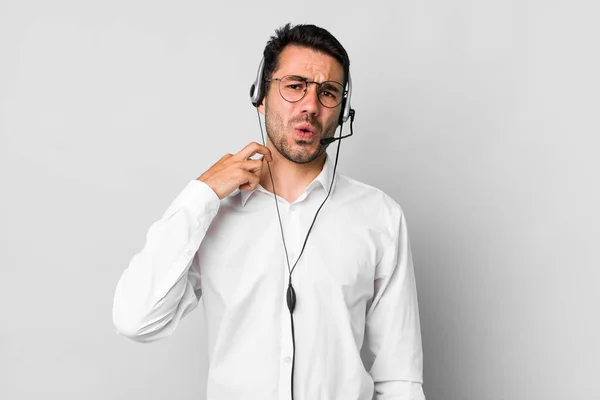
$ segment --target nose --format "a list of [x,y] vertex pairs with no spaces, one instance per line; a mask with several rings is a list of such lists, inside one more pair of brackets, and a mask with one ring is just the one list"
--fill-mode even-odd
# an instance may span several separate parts
[[301,112],[309,114],[316,116],[319,114],[321,106],[320,102],[318,98],[318,84],[311,82],[307,86],[305,94],[301,101],[300,108],[301,106]]

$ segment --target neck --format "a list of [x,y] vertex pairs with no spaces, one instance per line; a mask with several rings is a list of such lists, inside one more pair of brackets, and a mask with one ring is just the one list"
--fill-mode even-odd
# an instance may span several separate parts
[[[271,143],[266,144],[271,150],[273,161],[269,163],[275,186],[275,191],[277,195],[292,203],[303,193],[306,188],[321,172],[324,167],[326,152],[311,162],[304,164],[300,164],[290,161],[278,152]],[[263,167],[261,171],[260,185],[267,190],[273,193],[273,187],[266,160],[263,159]]]

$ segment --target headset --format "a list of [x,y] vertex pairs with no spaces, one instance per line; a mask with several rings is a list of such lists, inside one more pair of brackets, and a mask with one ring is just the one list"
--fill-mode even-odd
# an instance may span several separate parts
[[[304,240],[302,248],[294,265],[291,269],[287,252],[287,248],[283,234],[283,230],[274,183],[269,162],[267,164],[273,187],[274,198],[282,236],[283,245],[289,272],[289,281],[286,296],[286,300],[290,315],[292,339],[293,351],[291,377],[291,400],[294,400],[294,379],[295,357],[296,348],[295,343],[295,334],[293,314],[296,306],[296,294],[292,284],[292,274],[303,253],[312,228],[321,209],[331,194],[337,166],[341,140],[353,134],[353,123],[355,114],[355,110],[351,108],[350,102],[352,91],[352,83],[349,71],[346,86],[346,92],[341,104],[343,110],[340,114],[338,124],[340,127],[340,134],[337,138],[331,137],[320,139],[320,144],[324,146],[338,140],[336,156],[331,183],[327,195],[316,212],[311,225]],[[257,108],[262,102],[265,96],[263,83],[264,63],[264,56],[259,65],[256,79],[250,88],[250,97],[252,105]],[[343,124],[350,119],[350,129],[351,133],[342,136]],[[266,144],[262,130],[262,125],[258,109],[257,114],[264,146]]]
[[[264,90],[263,78],[264,68],[264,56],[259,65],[259,66],[255,82],[250,86],[250,96],[251,102],[254,107],[258,107],[261,103],[265,95]],[[347,122],[349,118],[354,116],[354,111],[351,107],[352,82],[350,72],[348,72],[348,77],[346,87],[346,94],[342,102],[342,106],[343,110],[340,114],[338,125],[342,125],[343,123]]]

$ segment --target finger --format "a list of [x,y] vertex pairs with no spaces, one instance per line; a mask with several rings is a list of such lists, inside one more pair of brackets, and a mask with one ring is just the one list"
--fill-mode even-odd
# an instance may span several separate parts
[[247,183],[254,188],[258,185],[260,181],[260,177],[257,175],[252,173],[248,173],[248,181]]
[[232,157],[233,155],[229,153],[221,157],[218,161],[214,163],[211,167],[212,168],[226,160]]
[[249,144],[239,152],[235,155],[243,159],[241,160],[246,160],[256,154],[262,154],[269,161],[273,161],[272,158],[271,151],[267,147],[256,142],[252,142]]
[[251,173],[246,173],[245,176],[246,180],[243,184],[239,186],[240,190],[252,190],[256,188],[260,181],[260,177]]
[[241,168],[249,172],[254,173],[260,172],[261,168],[262,170],[263,161],[262,159],[256,160],[254,160],[250,159],[250,160],[245,161],[240,164]]

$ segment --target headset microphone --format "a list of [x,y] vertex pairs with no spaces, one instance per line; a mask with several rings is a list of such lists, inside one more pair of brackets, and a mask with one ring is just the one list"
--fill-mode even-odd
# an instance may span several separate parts
[[353,123],[355,114],[355,110],[350,108],[349,112],[350,122],[350,127],[351,133],[347,135],[341,136],[336,138],[332,137],[324,138],[320,140],[320,144],[323,145],[327,145],[334,142],[335,141],[343,139],[349,137],[353,135]]
[[327,145],[334,142],[335,141],[343,139],[348,137],[352,135],[350,134],[344,136],[335,138],[333,137],[325,138],[320,140],[320,144],[323,145]]

